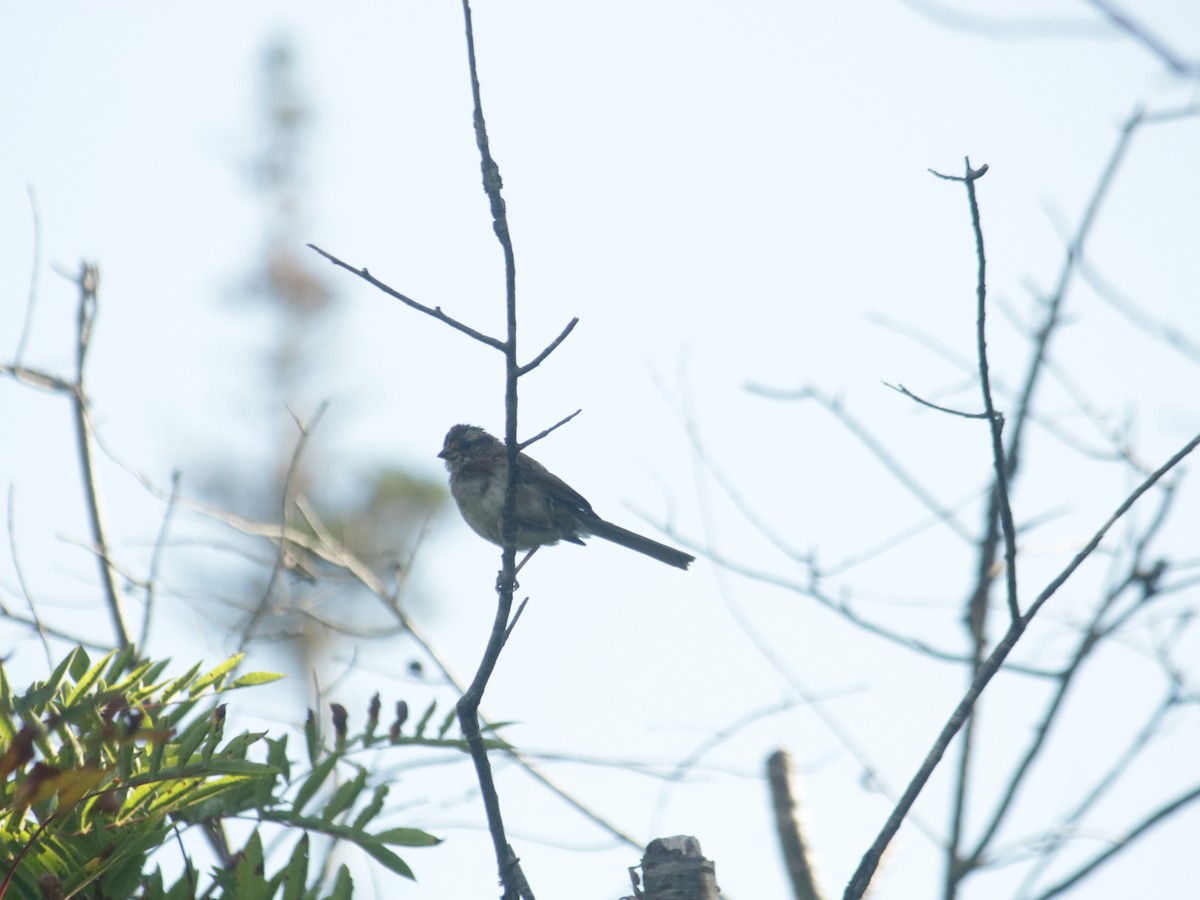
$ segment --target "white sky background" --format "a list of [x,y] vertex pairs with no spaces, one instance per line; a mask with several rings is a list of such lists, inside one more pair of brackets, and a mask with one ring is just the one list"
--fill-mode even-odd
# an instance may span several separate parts
[[[927,519],[927,513],[822,409],[750,396],[746,382],[837,394],[946,505],[979,495],[991,467],[984,426],[923,410],[880,384],[885,380],[962,409],[980,404],[962,371],[871,317],[898,320],[973,358],[975,260],[964,192],[925,171],[961,172],[964,154],[992,169],[978,185],[988,250],[994,377],[1014,386],[1028,350],[998,305],[1031,322],[1031,294],[1053,287],[1064,244],[1134,104],[1165,110],[1194,96],[1142,47],[1108,29],[1087,3],[1006,5],[1007,23],[1075,22],[1079,29],[953,30],[903,4],[530,3],[477,5],[476,40],[492,150],[501,168],[517,257],[522,356],[531,357],[575,315],[582,321],[567,343],[522,385],[522,434],[532,434],[581,406],[585,413],[534,453],[589,498],[602,515],[648,532],[670,515],[681,539],[799,581],[805,572],[768,546],[697,471],[680,415],[686,404],[714,459],[788,543],[833,564]],[[0,21],[0,358],[10,359],[23,318],[34,245],[26,184],[36,190],[44,256],[29,364],[67,371],[75,290],[48,266],[98,260],[103,282],[89,377],[100,434],[117,455],[165,485],[173,467],[262,450],[246,417],[266,320],[229,303],[261,243],[261,218],[244,172],[256,149],[259,65],[268,40],[291,36],[313,119],[306,238],[417,298],[492,334],[503,329],[503,271],[479,177],[458,4],[241,4],[236,16],[146,4],[7,5]],[[738,626],[733,611],[749,620],[896,789],[906,782],[962,691],[962,673],[863,635],[801,596],[722,575],[704,561],[686,575],[597,542],[545,552],[520,580],[531,600],[484,704],[524,748],[670,763],[743,714],[796,697]],[[861,785],[859,765],[816,717],[802,709],[761,720],[705,760],[720,767],[661,795],[658,781],[573,765],[550,772],[635,836],[696,834],[730,897],[786,897],[763,786],[753,779],[774,747],[788,747],[804,772],[810,826],[831,894],[838,893],[891,807]],[[294,409],[333,403],[320,439],[341,480],[382,459],[441,476],[436,454],[447,426],[459,420],[503,428],[501,357],[376,292],[346,272],[320,268],[345,301],[319,357],[321,381]],[[1095,231],[1088,258],[1150,313],[1200,337],[1200,121],[1193,118],[1140,133]],[[85,535],[64,401],[0,382],[0,476],[14,487],[20,560],[54,615],[95,594],[93,561],[71,541]],[[1078,283],[1054,351],[1099,412],[1134,418],[1139,451],[1157,466],[1200,427],[1196,365],[1140,335]],[[1021,589],[1031,598],[1119,502],[1131,481],[1035,433],[1016,500],[1018,521],[1058,513],[1029,536]],[[867,614],[951,649],[962,649],[959,616],[973,558],[946,529],[934,529],[845,576]],[[513,773],[499,782],[516,845],[539,896],[612,898],[628,892],[622,873],[637,860]],[[460,674],[472,671],[491,619],[496,552],[447,514],[418,564],[424,624]],[[394,789],[446,846],[408,854],[423,898],[491,896],[496,872],[476,807],[435,808],[468,786],[417,770]],[[1153,675],[1136,638],[1063,724],[1062,767],[1039,783],[1018,821],[1030,829],[1051,818],[1087,779],[1098,746],[1131,727],[1113,696]],[[1183,896],[1199,817],[1192,809],[1084,887],[1079,897]],[[142,560],[162,512],[126,474],[108,464],[103,472],[113,543]],[[1195,717],[1110,813],[1122,823],[1147,795],[1167,797],[1195,779]],[[941,876],[930,840],[907,827],[897,841],[878,896],[927,896]],[[1004,764],[1028,727],[1027,682],[1001,679],[981,734]],[[409,649],[363,646],[364,674],[339,698],[358,713],[371,686],[418,703],[423,687],[392,680]],[[1200,59],[1200,7],[1144,1],[1137,16],[1187,58]],[[185,603],[161,609],[165,630],[194,637],[163,650],[183,662],[228,651]],[[1025,660],[1058,659],[1073,606],[1069,590],[1027,637]],[[1196,558],[1200,493],[1182,491],[1172,555]],[[1094,445],[1097,435],[1055,387],[1041,409]],[[41,647],[15,634],[3,644],[14,672],[40,675]],[[948,781],[935,779],[917,811],[941,835]],[[7,551],[0,575],[5,601],[19,594]],[[1100,563],[1081,572],[1079,602],[1104,574]],[[977,528],[977,502],[961,522]]]

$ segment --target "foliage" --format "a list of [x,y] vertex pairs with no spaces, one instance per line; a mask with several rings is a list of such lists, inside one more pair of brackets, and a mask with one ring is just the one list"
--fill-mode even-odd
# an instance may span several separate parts
[[[383,810],[388,784],[369,784],[368,770],[347,761],[349,752],[377,745],[410,743],[459,748],[459,741],[400,734],[407,708],[398,704],[396,718],[385,735],[377,736],[379,701],[373,699],[366,728],[360,735],[347,735],[345,709],[334,706],[335,749],[324,749],[314,713],[304,731],[308,766],[293,778],[286,734],[274,739],[265,732],[242,732],[226,739],[224,694],[265,684],[280,677],[263,671],[236,676],[241,653],[204,673],[198,664],[179,677],[165,677],[168,661],[139,661],[131,650],[112,651],[95,663],[77,646],[42,680],[18,696],[0,664],[0,862],[3,866],[2,898],[102,896],[108,900],[138,896],[147,900],[204,896],[260,900],[275,898],[350,898],[354,886],[345,864],[334,872],[319,864],[310,875],[311,834],[354,845],[391,872],[413,878],[409,865],[390,848],[431,846],[439,840],[414,828],[367,829]],[[268,876],[261,832],[268,827],[291,837],[288,826],[299,832],[284,865]],[[194,841],[206,839],[220,863],[204,883],[192,860]],[[229,850],[223,825],[234,819],[246,822],[249,833],[240,851]],[[168,887],[160,861],[174,872],[181,867],[168,858],[174,847],[183,852],[182,874]],[[345,767],[353,773],[330,790],[331,777]],[[319,794],[325,799],[322,808],[305,812]],[[247,758],[252,748],[264,761]]]

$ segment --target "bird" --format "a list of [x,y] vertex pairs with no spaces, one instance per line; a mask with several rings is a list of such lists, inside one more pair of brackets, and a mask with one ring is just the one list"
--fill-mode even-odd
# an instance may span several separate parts
[[[696,557],[601,519],[584,497],[524,452],[517,455],[517,471],[515,548],[528,551],[517,570],[524,565],[538,548],[563,541],[584,546],[582,538],[592,536],[604,539],[685,571]],[[501,519],[507,480],[506,444],[478,426],[456,423],[446,434],[442,450],[436,455],[444,461],[449,474],[450,491],[464,520],[479,535],[493,544],[503,546]]]

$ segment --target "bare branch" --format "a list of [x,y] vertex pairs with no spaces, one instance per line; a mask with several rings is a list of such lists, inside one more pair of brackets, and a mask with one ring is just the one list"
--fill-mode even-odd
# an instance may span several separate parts
[[1003,418],[994,408],[986,346],[986,255],[975,184],[988,170],[986,163],[978,170],[972,170],[969,159],[964,159],[965,173],[963,179],[967,192],[978,260],[977,295],[977,348],[981,390],[991,436],[993,463],[996,475],[995,488],[998,512],[1005,545],[1006,581],[1006,599],[1013,622],[1021,615],[1017,592],[1017,574],[1016,533],[1009,494],[1008,472],[1002,435]]
[[523,451],[532,444],[544,438],[554,431],[566,424],[580,414],[582,410],[578,409],[553,425],[518,445],[518,451]]
[[1023,615],[1011,624],[1005,635],[977,671],[968,690],[952,714],[875,841],[866,853],[844,893],[845,900],[859,900],[868,888],[884,852],[955,736],[969,717],[979,696],[1003,663],[1025,630],[1042,607],[1099,545],[1109,530],[1133,505],[1139,498],[1200,445],[1199,433],[1145,480],[1128,496],[1071,561],[1043,590]]
[[911,399],[919,404],[934,410],[955,416],[972,419],[985,419],[989,417],[987,412],[979,413],[971,413],[942,406],[921,398],[902,385],[894,385],[888,382],[881,382],[886,386]]
[[518,368],[517,376],[523,376],[541,364],[567,337],[579,322],[578,318],[574,316],[560,334],[542,351],[532,360],[528,363]]
[[822,900],[824,893],[819,884],[810,855],[804,828],[798,814],[798,803],[793,784],[790,755],[785,750],[777,750],[767,760],[767,778],[771,795],[775,829],[796,900]]
[[378,289],[409,306],[434,318],[486,345],[501,351],[505,349],[504,343],[496,338],[484,334],[445,314],[440,307],[428,307],[408,297],[371,275],[367,268],[357,269],[314,244],[310,243],[306,245],[334,264],[358,276]]
[[[458,701],[457,714],[477,775],[503,888],[503,900],[533,900],[533,894],[506,835],[486,745],[481,735],[479,706],[508,634],[515,586],[517,466],[518,444],[518,379],[521,373],[517,358],[517,330],[515,257],[501,189],[502,183],[499,168],[491,154],[482,105],[476,60],[472,19],[469,0],[462,1],[474,117],[474,127],[480,158],[483,186],[490,203],[494,231],[504,253],[507,338],[501,347],[505,355],[505,442],[507,473],[504,501],[501,515],[502,565],[497,581],[498,604],[490,636],[473,681]],[[573,326],[569,326],[557,341],[534,361],[539,362],[563,339]]]
[[14,367],[19,367],[31,332],[33,317],[38,295],[38,289],[41,259],[42,235],[40,217],[34,191],[32,185],[27,185],[32,221],[33,237],[33,256],[31,268],[30,284],[25,315],[14,355]]
[[1131,17],[1108,0],[1090,0],[1091,4],[1104,14],[1113,25],[1144,46],[1176,75],[1188,78],[1200,77],[1200,62],[1186,59],[1171,48],[1162,39],[1155,35],[1142,23]]

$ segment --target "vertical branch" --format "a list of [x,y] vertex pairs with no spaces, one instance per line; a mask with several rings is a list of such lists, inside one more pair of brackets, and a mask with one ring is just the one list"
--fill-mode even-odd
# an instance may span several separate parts
[[502,183],[498,166],[491,156],[482,107],[476,62],[470,0],[463,0],[463,8],[472,96],[474,129],[480,154],[483,186],[490,203],[494,230],[504,254],[507,333],[503,348],[505,356],[505,440],[507,460],[507,479],[501,519],[501,533],[503,540],[502,567],[497,584],[498,603],[491,633],[475,678],[457,704],[457,715],[475,767],[498,865],[504,900],[534,900],[514,852],[508,843],[486,746],[481,734],[479,708],[482,697],[507,637],[515,587],[517,456],[517,381],[521,370],[517,362],[517,337],[515,261],[501,189]]
[[809,853],[808,842],[798,814],[798,802],[792,781],[790,756],[785,750],[777,750],[767,760],[767,779],[772,801],[775,828],[780,844],[795,900],[823,900],[824,894],[819,885]]
[[[1114,147],[1087,204],[1074,236],[1070,239],[1057,282],[1047,301],[1045,319],[1036,334],[1032,354],[1013,412],[1006,450],[996,442],[1005,421],[992,408],[985,338],[986,260],[973,182],[987,170],[973,172],[967,160],[965,177],[937,175],[948,180],[963,181],[968,191],[979,266],[977,285],[979,312],[977,317],[979,366],[987,416],[992,429],[993,461],[1004,459],[1003,472],[997,471],[997,486],[990,494],[984,520],[986,532],[981,540],[975,589],[968,603],[967,625],[973,649],[973,671],[977,674],[986,652],[987,640],[986,627],[988,603],[1000,541],[1004,540],[1010,619],[1020,615],[1016,599],[1015,542],[1010,535],[1011,517],[1008,490],[1017,473],[1023,448],[1024,426],[1031,420],[1033,396],[1048,356],[1049,342],[1060,323],[1064,299],[1101,206],[1126,155],[1133,136],[1147,117],[1137,108],[1124,124]],[[960,747],[950,831],[946,850],[948,861],[944,900],[955,898],[958,882],[972,865],[960,857],[974,725],[973,717],[966,725]]]
[[978,263],[977,294],[977,339],[979,371],[985,411],[991,434],[994,467],[996,472],[995,492],[998,500],[998,511],[1005,547],[1007,602],[1012,622],[1021,617],[1017,593],[1016,562],[1016,536],[1010,501],[1006,461],[1002,433],[1004,416],[996,411],[993,401],[986,345],[986,257],[978,203],[974,183],[987,172],[986,164],[978,170],[972,170],[968,158],[965,162],[964,181],[968,195]]
[[[1004,542],[1006,596],[1011,622],[1016,623],[1020,618],[1016,571],[1016,536],[1009,495],[1008,471],[1003,440],[1003,415],[995,409],[987,353],[986,328],[986,256],[975,182],[988,171],[987,165],[972,170],[968,157],[961,179],[967,191],[978,266],[976,289],[977,303],[976,341],[978,366],[985,418],[989,425],[995,481],[988,507],[986,547],[993,547],[998,523]],[[966,810],[973,745],[975,720],[973,716],[967,720],[959,751],[947,854],[947,868],[943,896],[944,900],[953,900],[963,873],[963,864],[960,853]],[[972,673],[977,675],[985,657],[987,609],[991,579],[990,552],[982,555],[989,560],[987,569],[981,569],[977,588],[969,604],[968,627],[971,636],[973,657]]]
[[90,422],[88,416],[88,403],[84,383],[84,370],[96,311],[99,274],[97,265],[86,263],[81,266],[77,281],[80,292],[80,301],[77,322],[76,365],[75,380],[71,391],[72,407],[93,545],[102,585],[119,647],[125,648],[131,643],[124,620],[114,572],[110,559],[94,468]]
[[972,169],[968,157],[965,161],[965,174],[961,176],[949,176],[930,170],[935,176],[946,180],[962,182],[966,186],[978,262],[977,293],[977,348],[978,364],[985,411],[984,417],[988,420],[991,434],[993,461],[996,472],[994,515],[998,515],[1005,544],[1007,599],[1012,621],[1020,619],[1016,580],[1016,551],[1015,532],[1008,492],[1008,477],[1010,473],[1002,438],[1003,416],[995,410],[991,388],[986,346],[986,257],[975,183],[989,170],[986,164],[978,169]]

